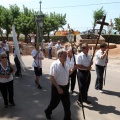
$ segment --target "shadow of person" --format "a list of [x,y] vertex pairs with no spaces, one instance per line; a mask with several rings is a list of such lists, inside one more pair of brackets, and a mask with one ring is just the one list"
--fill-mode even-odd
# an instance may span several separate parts
[[117,115],[120,115],[120,111],[116,110],[115,111],[116,107],[114,106],[112,106],[102,105],[95,101],[99,100],[95,97],[89,99],[92,99],[92,106],[90,106],[84,105],[84,107],[89,109],[90,110],[98,111],[100,114],[104,114],[113,113]]
[[120,92],[111,91],[109,90],[104,90],[104,92],[102,93],[109,95],[120,97]]

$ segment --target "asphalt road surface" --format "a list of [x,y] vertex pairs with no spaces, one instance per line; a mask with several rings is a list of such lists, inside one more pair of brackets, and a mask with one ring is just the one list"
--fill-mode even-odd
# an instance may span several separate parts
[[[16,105],[15,107],[10,106],[6,109],[7,108],[4,108],[3,100],[0,93],[0,120],[46,120],[46,118],[44,112],[50,101],[51,87],[51,83],[49,79],[49,70],[50,64],[55,60],[51,60],[46,58],[43,61],[43,75],[40,82],[43,88],[42,90],[38,89],[35,84],[34,81],[35,77],[32,66],[31,65],[33,60],[31,56],[23,56],[22,58],[27,68],[26,72],[24,71],[22,72],[23,76],[19,78],[15,78],[14,81],[14,97]],[[106,93],[101,93],[98,91],[94,89],[94,86],[96,77],[96,73],[93,64],[93,70],[92,68],[91,75],[92,77],[90,86],[89,91],[89,95],[88,99],[92,102],[92,105],[88,105],[84,103],[84,108],[86,119],[87,120],[120,120],[120,69],[120,65],[116,65],[116,62],[113,61],[108,64],[107,70],[106,83],[104,87],[104,89]],[[82,108],[77,105],[76,101],[78,98],[78,85],[76,82],[75,92],[74,94],[70,94],[71,106],[72,120],[85,120],[83,119]],[[52,116],[52,120],[63,120],[64,114],[63,107],[61,103],[60,103],[58,107],[53,111]],[[14,64],[13,56],[11,54],[11,62]]]

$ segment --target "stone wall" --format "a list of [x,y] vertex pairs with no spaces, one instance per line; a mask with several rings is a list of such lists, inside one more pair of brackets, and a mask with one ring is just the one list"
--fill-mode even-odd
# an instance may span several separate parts
[[[23,55],[31,55],[31,53],[34,48],[34,46],[24,43],[23,44]],[[10,46],[10,53],[14,54],[13,53],[13,43],[10,43],[9,48]],[[53,45],[52,50],[52,54],[54,58],[56,56],[55,51],[55,47]],[[48,57],[48,46],[47,48],[48,44],[47,42],[46,44],[46,51],[45,49],[46,53],[46,57]],[[55,43],[54,42],[54,44],[55,44]]]

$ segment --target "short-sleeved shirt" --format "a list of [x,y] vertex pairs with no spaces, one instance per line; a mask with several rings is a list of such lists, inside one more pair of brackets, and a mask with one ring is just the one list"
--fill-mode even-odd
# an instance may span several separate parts
[[55,61],[51,64],[50,69],[50,75],[53,76],[54,76],[54,78],[56,81],[58,85],[62,85],[63,86],[68,84],[69,74],[70,67],[68,63],[66,61],[64,64],[64,68],[62,65],[60,61],[59,60],[59,59]]
[[95,64],[98,65],[102,66],[106,66],[106,64],[107,56],[105,56],[102,60],[101,58],[103,54],[103,53],[101,49],[97,51],[95,55]]
[[[70,68],[73,68],[75,63],[74,60],[74,59],[73,55],[71,59],[67,56],[66,62],[70,65]],[[75,58],[76,61],[76,56],[78,56],[74,54]]]
[[[7,62],[7,67],[5,69],[2,65],[2,63],[0,63],[0,75],[9,75],[10,74],[10,68],[8,63]],[[7,79],[8,78],[0,78],[0,83],[5,83],[13,80],[13,75],[10,75],[11,76]]]
[[[40,53],[37,55],[36,60],[35,58],[32,64],[33,67],[38,67],[38,64],[41,69],[42,67],[42,60],[39,60],[39,58],[44,58],[43,54],[40,50]],[[36,49],[31,52],[32,57],[36,57],[34,56],[36,55],[38,51]]]
[[[86,67],[89,67],[91,62],[91,57],[88,53],[87,55],[82,52],[77,55],[76,64],[82,65]],[[86,70],[84,69],[78,68],[81,70]]]
[[9,44],[7,43],[5,43],[4,46],[5,51],[9,51]]
[[58,51],[61,47],[61,44],[58,44],[58,42],[55,46],[55,47]]
[[41,47],[42,50],[45,49],[45,42],[42,42]]
[[52,48],[53,44],[53,42],[51,42],[48,44],[48,48]]

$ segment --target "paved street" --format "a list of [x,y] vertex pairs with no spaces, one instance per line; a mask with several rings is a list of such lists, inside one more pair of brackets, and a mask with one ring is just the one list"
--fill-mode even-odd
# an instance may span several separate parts
[[[32,60],[33,60],[31,56],[23,56],[22,58],[28,69],[25,73],[23,70],[23,76],[20,78],[15,78],[14,81],[14,90],[15,94],[14,97],[16,105],[17,106],[13,107],[10,106],[6,109],[3,104],[3,100],[0,93],[0,120],[46,120],[44,113],[44,111],[48,105],[50,100],[51,87],[51,83],[49,80],[49,70],[50,64],[55,60],[51,60],[46,58],[43,62],[43,75],[40,82],[43,88],[44,89],[40,90],[36,87],[34,82],[35,76],[33,70],[32,66],[31,68]],[[99,93],[99,91],[95,90],[94,87],[95,82],[96,74],[94,70],[94,64],[92,69],[91,74],[92,77],[89,91],[89,95],[88,99],[92,101],[92,105],[90,105],[84,104],[84,109],[86,117],[86,120],[120,120],[120,81],[119,83],[120,77],[120,64],[115,64],[113,60],[108,64],[106,82],[106,84],[103,89],[107,92],[105,93]],[[70,95],[71,102],[71,106],[72,120],[84,120],[83,117],[81,108],[77,105],[76,101],[78,97],[78,84],[76,84],[76,88],[75,89],[76,93]],[[64,114],[63,109],[61,102],[58,107],[54,110],[52,116],[52,120],[63,120],[63,118]],[[11,57],[11,62],[14,63],[12,54]]]

